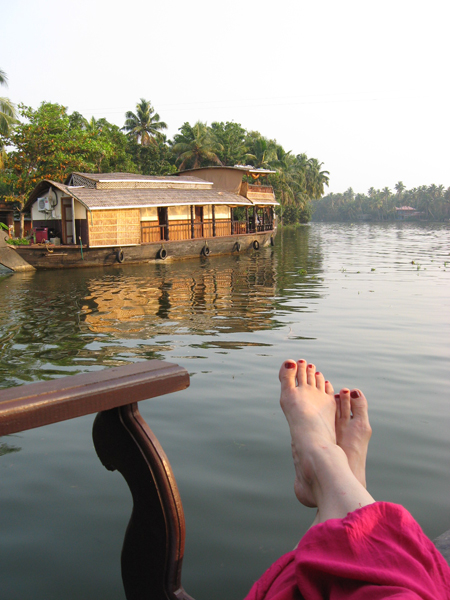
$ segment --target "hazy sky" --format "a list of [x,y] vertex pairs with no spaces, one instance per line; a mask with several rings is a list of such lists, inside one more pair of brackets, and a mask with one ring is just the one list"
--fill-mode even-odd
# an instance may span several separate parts
[[126,110],[134,110],[139,98],[149,99],[169,127],[168,134],[171,138],[185,121],[234,121],[277,141],[287,150],[318,158],[330,173],[330,191],[339,192],[351,186],[357,192],[366,192],[370,186],[392,188],[401,179],[407,188],[434,183],[450,187],[449,64],[449,42],[450,2],[446,0],[380,0],[376,2],[345,0],[213,1],[73,0],[1,0],[0,68],[8,74],[9,87],[0,90],[13,101],[36,107],[43,101],[59,103],[88,117],[103,117],[122,127]]

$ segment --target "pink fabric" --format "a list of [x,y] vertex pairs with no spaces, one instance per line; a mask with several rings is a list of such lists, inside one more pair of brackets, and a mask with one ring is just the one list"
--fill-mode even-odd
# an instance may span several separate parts
[[283,556],[271,566],[253,586],[245,600],[380,600],[390,598],[397,600],[446,600],[450,598],[450,570],[445,560],[409,513],[401,506],[383,502],[377,502],[350,513],[343,519],[332,519],[311,528],[300,541],[297,549]]

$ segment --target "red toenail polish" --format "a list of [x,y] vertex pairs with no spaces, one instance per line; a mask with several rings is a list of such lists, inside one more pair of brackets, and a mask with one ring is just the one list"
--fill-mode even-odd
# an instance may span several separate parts
[[313,368],[313,366],[314,365],[310,364],[309,363],[308,368]]
[[319,372],[314,373],[317,375],[315,376],[320,375],[322,374]]
[[300,364],[304,364],[306,361],[302,359],[301,359],[298,361]]
[[339,394],[335,394],[334,396],[335,400],[337,400],[341,397],[340,396]]
[[352,390],[350,394],[351,398],[355,399],[360,397],[360,392],[356,390]]
[[290,369],[291,369],[295,368],[295,364],[291,362],[286,362],[285,364],[285,368]]

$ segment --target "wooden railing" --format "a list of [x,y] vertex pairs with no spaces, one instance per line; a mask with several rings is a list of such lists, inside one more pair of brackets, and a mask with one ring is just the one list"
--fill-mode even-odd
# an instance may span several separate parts
[[189,374],[176,364],[155,360],[11,388],[0,391],[0,436],[98,412],[93,427],[94,446],[101,461],[108,470],[118,470],[126,480],[133,498],[132,515],[126,533],[122,551],[122,578],[127,600],[192,600],[181,586],[181,574],[185,537],[185,523],[181,500],[172,470],[165,454],[157,439],[139,413],[136,402],[184,389],[189,386]]
[[264,193],[266,193],[273,194],[273,188],[272,186],[262,185],[248,184],[248,188],[247,188],[249,192]]
[[222,237],[232,235],[242,235],[246,233],[253,233],[273,230],[273,220],[268,220],[263,223],[260,219],[254,227],[252,220],[246,221],[240,221],[228,219],[217,219],[214,226],[212,220],[191,223],[190,220],[182,224],[179,223],[166,225],[149,225],[144,222],[141,223],[141,237],[142,243],[148,243],[162,241],[175,241],[204,238],[205,237]]

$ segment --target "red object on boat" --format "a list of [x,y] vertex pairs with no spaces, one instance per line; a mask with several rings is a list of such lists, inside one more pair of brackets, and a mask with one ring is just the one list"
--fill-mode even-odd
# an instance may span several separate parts
[[46,227],[38,227],[35,229],[35,233],[36,243],[41,243],[47,241],[48,241],[48,228]]

